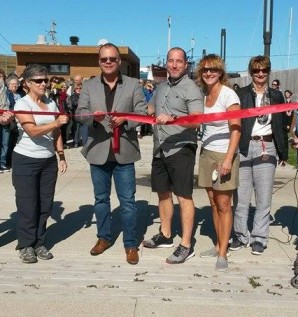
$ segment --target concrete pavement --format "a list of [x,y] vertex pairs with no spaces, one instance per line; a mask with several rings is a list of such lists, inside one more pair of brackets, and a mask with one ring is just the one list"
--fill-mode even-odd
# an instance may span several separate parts
[[[214,268],[216,259],[203,259],[198,256],[200,252],[212,246],[213,233],[211,212],[205,190],[195,187],[194,196],[196,209],[195,232],[195,246],[196,256],[182,265],[169,265],[164,262],[166,258],[174,249],[146,249],[140,246],[140,261],[138,265],[132,266],[126,263],[119,218],[118,201],[113,189],[112,194],[114,245],[102,255],[95,257],[89,256],[89,251],[96,241],[96,226],[92,208],[93,202],[93,192],[88,165],[80,153],[80,149],[70,149],[66,151],[69,169],[65,175],[58,177],[53,214],[48,223],[48,245],[54,253],[54,259],[50,261],[40,261],[36,264],[23,264],[15,251],[16,241],[15,227],[16,213],[14,194],[10,173],[0,174],[1,203],[0,218],[0,316],[134,316],[138,317],[161,316],[296,316],[298,312],[298,290],[291,287],[289,282],[293,275],[292,267],[296,254],[295,247],[292,242],[298,233],[298,220],[293,221],[297,212],[296,169],[289,166],[277,168],[273,198],[269,245],[262,256],[253,256],[250,248],[231,253],[229,260],[229,271],[225,273],[216,272]],[[140,140],[142,155],[142,160],[136,163],[137,179],[137,192],[136,197],[139,211],[138,228],[139,239],[148,238],[158,232],[159,223],[156,194],[150,192],[150,176],[152,148],[152,139],[148,136]],[[181,231],[177,203],[173,227],[175,235],[175,245],[179,244]],[[291,233],[294,238],[289,242]]]

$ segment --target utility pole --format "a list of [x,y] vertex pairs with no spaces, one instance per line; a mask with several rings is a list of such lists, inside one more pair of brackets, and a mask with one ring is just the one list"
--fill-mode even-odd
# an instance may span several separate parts
[[290,67],[290,63],[291,47],[291,43],[292,31],[292,27],[293,11],[292,13],[293,8],[291,8],[290,11],[290,22],[289,29],[288,46],[288,50],[287,65],[287,69],[291,68]]
[[263,29],[264,49],[264,55],[270,57],[270,48],[272,36],[272,32],[273,14],[273,0],[264,0],[264,25]]
[[221,29],[221,45],[220,56],[223,60],[225,63],[226,55],[226,29]]
[[169,51],[171,47],[171,16],[169,16],[168,19],[168,49],[167,47],[168,51]]

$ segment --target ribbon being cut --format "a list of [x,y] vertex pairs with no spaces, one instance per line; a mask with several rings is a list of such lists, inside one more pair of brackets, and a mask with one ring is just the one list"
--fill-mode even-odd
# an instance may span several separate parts
[[[198,123],[203,123],[207,122],[216,121],[226,120],[238,118],[244,118],[260,116],[268,114],[276,113],[294,110],[298,109],[298,102],[293,103],[289,103],[274,105],[267,106],[255,108],[243,109],[234,111],[218,113],[214,113],[195,115],[191,115],[178,117],[172,121],[166,124],[175,124],[184,125]],[[151,124],[157,124],[154,116],[139,115],[134,113],[107,112],[103,114],[119,117],[123,117],[127,120]],[[25,114],[48,115],[53,115],[58,116],[62,113],[58,112],[28,111],[9,111],[16,114]],[[81,114],[78,116],[93,116],[93,113],[89,113],[87,114]],[[75,117],[78,115],[66,114],[71,117]],[[0,109],[0,115],[6,110]]]
[[[195,115],[191,115],[178,117],[172,121],[166,124],[176,124],[181,125],[206,123],[206,122],[226,120],[238,118],[243,118],[254,117],[269,114],[288,111],[294,110],[298,109],[298,102],[293,103],[288,103],[254,108],[244,109],[233,111],[218,113],[214,113]],[[112,116],[123,117],[127,120],[150,124],[157,124],[154,116],[139,115],[134,113],[107,112],[105,113],[101,113]],[[119,129],[115,128],[113,130],[113,141],[112,145],[114,153],[119,153],[120,149],[119,137],[120,139]],[[46,112],[40,111],[36,112],[24,111],[11,111],[12,113],[19,114],[26,114],[49,115],[53,115],[58,116],[62,113],[56,112]],[[93,116],[93,112],[88,114],[82,114],[79,116]],[[0,109],[0,115],[6,110]],[[76,115],[68,114],[68,116],[76,117]]]

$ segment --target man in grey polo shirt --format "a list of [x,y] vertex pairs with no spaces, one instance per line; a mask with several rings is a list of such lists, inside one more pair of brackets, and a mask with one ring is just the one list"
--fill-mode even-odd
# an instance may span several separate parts
[[182,238],[180,243],[173,254],[167,258],[166,262],[172,264],[182,263],[194,255],[192,243],[192,237],[195,207],[192,199],[193,187],[193,181],[194,169],[197,145],[197,134],[196,129],[199,125],[178,126],[180,125],[166,125],[177,117],[191,115],[199,114],[203,112],[203,96],[201,90],[187,75],[187,57],[185,51],[180,48],[177,47],[170,49],[167,55],[167,70],[169,77],[167,81],[159,84],[155,93],[151,104],[155,112],[156,120],[157,125],[154,126],[154,144],[151,179],[152,191],[158,193],[159,203],[159,211],[161,223],[160,232],[152,237],[150,240],[144,240],[143,245],[148,248],[167,247],[174,247],[171,229],[174,208],[172,194],[175,194],[179,203],[182,228]]

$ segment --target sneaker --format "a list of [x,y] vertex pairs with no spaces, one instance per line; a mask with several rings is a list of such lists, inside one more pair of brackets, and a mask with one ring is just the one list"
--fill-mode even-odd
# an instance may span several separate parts
[[34,250],[36,254],[38,257],[39,258],[43,260],[48,260],[53,258],[53,254],[47,249],[43,246],[41,246],[39,247]]
[[22,260],[23,263],[35,263],[37,262],[37,258],[33,248],[31,247],[25,247],[19,251],[19,256]]
[[6,172],[10,172],[10,168],[9,168],[5,165],[1,165],[0,169],[2,173]]
[[226,257],[218,256],[218,257],[215,268],[218,271],[223,272],[228,270],[228,261]]
[[[199,256],[202,258],[204,258],[217,257],[218,255],[218,250],[217,252],[216,247],[214,247],[210,249],[205,251],[201,252]],[[229,254],[228,250],[226,256],[228,257],[230,256],[230,252]]]
[[264,251],[264,247],[262,243],[258,241],[256,241],[252,243],[252,249],[251,253],[254,255],[261,255]]
[[250,245],[248,244],[242,243],[240,240],[236,239],[234,240],[233,240],[229,248],[229,250],[233,251],[237,251],[241,249],[242,248],[246,248]]
[[144,240],[143,242],[143,246],[147,248],[169,248],[174,246],[173,239],[172,237],[168,238],[165,237],[162,232],[160,232],[152,237],[150,240]]
[[166,259],[166,263],[171,264],[179,264],[184,262],[195,255],[192,245],[190,248],[186,248],[180,244],[179,245],[176,249],[173,254]]

